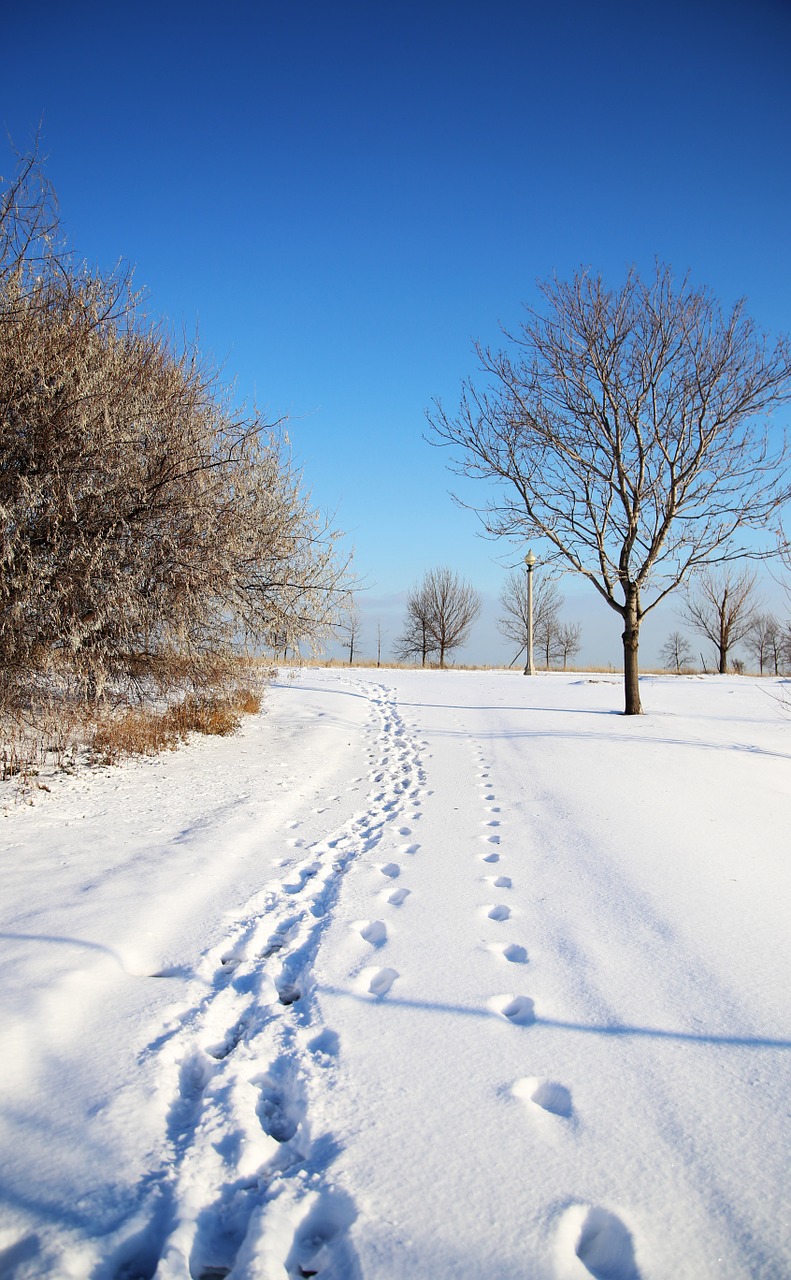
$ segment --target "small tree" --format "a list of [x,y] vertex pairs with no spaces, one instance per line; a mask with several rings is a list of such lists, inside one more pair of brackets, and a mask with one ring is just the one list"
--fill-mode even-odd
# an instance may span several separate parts
[[429,608],[429,627],[439,659],[440,667],[444,669],[447,655],[467,642],[472,625],[480,613],[482,605],[480,595],[473,587],[447,568],[430,570],[423,581]]
[[581,271],[568,283],[553,279],[540,285],[546,313],[531,309],[505,351],[475,346],[487,384],[465,383],[458,413],[448,415],[438,401],[429,418],[435,442],[457,450],[452,465],[463,475],[495,481],[494,495],[480,512],[487,532],[525,542],[538,537],[548,544],[555,558],[587,579],[623,623],[625,713],[640,714],[638,647],[642,619],[696,569],[755,554],[755,542],[742,531],[766,528],[783,498],[786,473],[784,444],[772,450],[765,416],[791,397],[791,345],[783,338],[773,348],[755,328],[741,301],[726,315],[708,291],[674,280],[670,268],[659,263],[647,282],[632,268],[622,288],[610,290],[600,277]]
[[477,591],[446,567],[428,571],[419,585],[410,591],[407,601],[407,615],[404,632],[397,643],[397,652],[404,657],[420,655],[424,666],[430,653],[438,653],[440,667],[445,668],[447,655],[467,641],[472,624],[480,613],[481,601]]
[[661,654],[662,661],[665,668],[679,674],[691,665],[693,660],[693,655],[691,647],[685,635],[677,630],[670,634],[662,647]]
[[424,583],[410,589],[407,597],[405,622],[403,633],[395,640],[394,651],[397,659],[405,662],[420,657],[422,667],[425,667],[428,659],[436,646],[430,627],[430,602],[427,595]]
[[[527,578],[525,572],[513,571],[507,577],[502,587],[499,599],[503,612],[497,623],[498,628],[505,637],[519,646],[514,663],[526,649],[528,644],[529,620]],[[547,669],[550,665],[550,652],[558,630],[558,614],[564,600],[557,586],[552,580],[542,576],[534,585],[533,596],[533,630],[536,647],[545,654]]]
[[338,626],[338,633],[349,653],[348,661],[349,665],[353,665],[355,653],[359,644],[362,625],[359,609],[353,596],[349,596],[342,613],[341,620]]
[[779,674],[784,661],[784,641],[783,626],[777,617],[771,613],[756,614],[750,627],[744,638],[744,645],[758,664],[760,674],[764,674],[766,669],[771,670],[775,676]]
[[716,647],[719,674],[725,674],[728,669],[728,655],[731,649],[748,635],[753,627],[756,614],[755,588],[756,578],[754,571],[743,570],[738,574],[728,568],[716,574],[710,572],[698,574],[686,596],[684,615],[689,624]]
[[581,637],[582,629],[579,623],[565,623],[559,626],[557,634],[557,650],[565,672],[568,663],[579,651],[581,647]]

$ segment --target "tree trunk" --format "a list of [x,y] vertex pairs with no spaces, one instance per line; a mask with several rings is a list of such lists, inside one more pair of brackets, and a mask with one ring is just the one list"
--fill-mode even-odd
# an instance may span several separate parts
[[626,716],[643,714],[640,700],[638,655],[640,622],[637,595],[632,598],[627,598],[624,614],[625,627],[622,636],[624,652],[624,677],[625,711]]

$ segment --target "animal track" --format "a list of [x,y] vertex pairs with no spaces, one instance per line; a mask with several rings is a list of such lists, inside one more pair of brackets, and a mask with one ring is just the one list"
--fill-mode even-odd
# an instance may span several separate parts
[[410,895],[410,890],[404,888],[400,888],[393,891],[389,896],[387,900],[391,905],[398,907],[402,906],[406,899]]
[[510,877],[503,875],[498,877],[493,881],[494,887],[499,888],[510,889],[512,886],[512,882]]
[[379,869],[382,874],[387,877],[393,879],[399,877],[401,869],[398,864],[390,862],[379,867]]

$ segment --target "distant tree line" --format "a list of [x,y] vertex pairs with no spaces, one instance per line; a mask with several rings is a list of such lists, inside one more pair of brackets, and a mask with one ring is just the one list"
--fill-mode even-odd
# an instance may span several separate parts
[[[713,648],[715,656],[714,668],[721,674],[744,666],[742,659],[733,657],[733,650],[740,644],[749,654],[760,673],[778,675],[791,668],[791,622],[780,620],[774,613],[762,611],[755,572],[747,569],[738,571],[726,568],[716,572],[699,573],[690,583],[680,611],[684,621]],[[694,664],[694,656],[688,638],[678,631],[673,631],[662,648],[662,660],[667,669],[680,673]],[[701,666],[706,667],[705,656],[700,654]]]

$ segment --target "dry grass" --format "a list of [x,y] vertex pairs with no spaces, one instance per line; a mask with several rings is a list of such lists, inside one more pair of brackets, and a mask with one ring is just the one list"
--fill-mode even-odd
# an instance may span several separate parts
[[113,763],[127,755],[155,755],[166,750],[173,750],[193,732],[209,736],[228,736],[237,732],[243,715],[259,713],[261,706],[261,694],[250,687],[245,686],[219,695],[189,695],[177,704],[159,710],[147,709],[130,709],[117,716],[110,716],[97,723],[89,743],[92,753],[104,763]]
[[271,672],[264,672],[258,664],[238,662],[234,671],[225,666],[215,687],[198,692],[173,690],[168,700],[153,686],[148,697],[138,696],[132,706],[128,695],[89,703],[61,685],[33,691],[24,704],[9,705],[0,714],[0,777],[3,781],[15,779],[20,793],[26,794],[36,787],[46,789],[38,779],[43,771],[70,771],[78,764],[113,764],[129,756],[150,756],[176,748],[192,733],[224,737],[237,732],[243,716],[256,714],[261,710],[263,686]]

